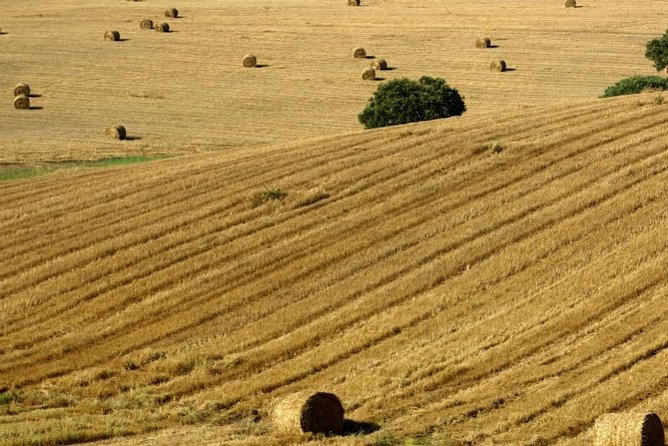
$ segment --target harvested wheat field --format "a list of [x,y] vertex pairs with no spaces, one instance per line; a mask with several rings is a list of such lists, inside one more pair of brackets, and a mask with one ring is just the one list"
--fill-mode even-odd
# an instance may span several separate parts
[[[439,121],[256,148],[187,156],[120,168],[59,171],[48,176],[2,183],[0,209],[0,245],[0,402],[0,445],[50,445],[97,441],[101,444],[297,444],[308,441],[342,445],[404,444],[403,439],[426,435],[433,444],[591,445],[596,417],[607,412],[652,411],[668,419],[668,300],[668,107],[650,95],[585,101],[505,114],[471,115]],[[345,409],[344,433],[331,437],[280,433],[271,426],[271,408],[284,396],[309,388],[338,395]]]
[[[562,0],[448,0],[364,0],[359,7],[349,7],[344,0],[188,0],[174,5],[152,1],[100,0],[24,0],[3,2],[0,71],[0,163],[22,164],[48,161],[85,160],[132,154],[187,153],[238,147],[261,147],[269,143],[359,130],[358,115],[379,83],[362,81],[360,74],[370,61],[350,58],[353,48],[364,47],[369,55],[390,60],[393,70],[384,71],[382,79],[428,76],[444,78],[466,98],[467,114],[504,113],[526,106],[544,105],[597,96],[610,84],[630,75],[654,73],[650,62],[643,58],[643,44],[665,31],[668,15],[664,0],[583,0],[578,8],[565,8]],[[31,112],[16,112],[7,93],[19,82],[28,82],[36,95]],[[119,121],[134,130],[127,141],[109,141],[103,131]],[[148,32],[138,25],[145,19],[168,22],[170,33]],[[240,61],[248,53],[259,55],[261,68],[245,70]],[[488,71],[491,60],[506,59],[511,70],[502,74]],[[471,43],[481,36],[489,36],[495,47],[482,52]],[[121,41],[109,42],[103,39],[104,30],[119,30]],[[165,8],[178,8],[178,18],[164,18]]]

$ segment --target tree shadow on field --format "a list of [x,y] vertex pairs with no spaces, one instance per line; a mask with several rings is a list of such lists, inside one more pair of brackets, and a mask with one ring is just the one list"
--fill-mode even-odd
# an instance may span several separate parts
[[344,419],[342,435],[345,436],[360,435],[358,434],[366,435],[370,434],[379,430],[381,428],[378,424],[370,422],[358,421],[353,420],[349,419]]

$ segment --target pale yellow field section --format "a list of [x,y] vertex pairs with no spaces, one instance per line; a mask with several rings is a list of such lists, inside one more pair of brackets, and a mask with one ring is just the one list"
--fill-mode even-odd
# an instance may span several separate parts
[[[89,159],[131,154],[178,153],[215,150],[233,146],[258,146],[266,143],[360,130],[357,117],[380,82],[362,82],[361,73],[371,59],[353,60],[352,49],[361,45],[372,56],[385,58],[392,69],[378,74],[385,80],[426,75],[441,77],[464,95],[469,115],[497,111],[500,115],[518,107],[596,97],[610,84],[629,75],[653,73],[652,65],[643,56],[645,43],[665,31],[668,18],[664,0],[582,0],[580,8],[564,8],[564,1],[524,0],[363,0],[361,7],[348,7],[345,0],[183,0],[178,2],[109,0],[6,0],[1,3],[0,34],[0,164]],[[18,111],[13,109],[13,87],[20,82],[28,83],[37,97],[32,98],[33,111]],[[105,129],[114,124],[126,125],[131,141],[118,142],[105,139]],[[165,34],[139,28],[140,20],[167,21],[174,32]],[[505,59],[513,72],[491,73],[488,66],[495,59]],[[246,53],[255,53],[262,68],[244,69],[241,60]],[[496,48],[481,50],[474,47],[476,38],[489,36]],[[106,30],[120,30],[121,42],[109,42],[102,39]],[[163,10],[173,6],[180,10],[181,18],[165,19]]]
[[119,444],[297,444],[310,438],[275,436],[270,409],[276,400],[298,389],[330,390],[340,396],[351,422],[377,424],[379,432],[322,439],[327,444],[379,444],[382,435],[411,436],[427,434],[477,445],[590,445],[594,420],[604,412],[652,410],[668,420],[668,105],[653,94],[541,107],[505,115],[470,116],[295,143],[194,155],[118,168],[62,170],[43,177],[3,182],[0,208],[0,387],[7,391],[0,406],[0,445],[56,445],[98,440]]

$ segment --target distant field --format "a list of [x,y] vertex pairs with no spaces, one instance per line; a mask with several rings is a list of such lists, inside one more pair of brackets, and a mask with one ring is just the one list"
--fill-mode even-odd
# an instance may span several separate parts
[[[359,130],[356,118],[379,83],[361,81],[360,73],[369,61],[353,60],[351,50],[362,45],[369,54],[386,58],[393,70],[380,73],[386,79],[427,75],[443,77],[465,96],[469,114],[497,112],[501,115],[518,108],[596,97],[611,83],[629,75],[652,73],[651,63],[643,58],[643,43],[665,31],[668,15],[664,0],[581,0],[582,8],[564,8],[564,1],[522,0],[420,0],[363,0],[362,8],[347,7],[344,0],[185,0],[171,4],[149,0],[132,3],[125,0],[4,1],[0,24],[0,163],[10,164],[60,160],[88,160],[114,156],[186,153],[224,149],[235,146],[257,147],[268,143]],[[32,101],[39,110],[14,111],[11,91],[18,82],[28,82],[37,96]],[[104,138],[105,127],[117,123],[125,124],[134,141],[116,142]],[[167,20],[175,31],[166,35],[138,28],[140,19]],[[494,58],[504,58],[514,70],[503,74],[489,72],[488,65]],[[244,53],[256,53],[263,68],[245,69],[240,66]],[[489,36],[498,47],[482,51],[473,47],[476,37]],[[105,30],[118,29],[125,41],[109,42],[102,40]],[[174,5],[184,17],[168,20],[161,16],[165,8]]]
[[326,439],[325,444],[377,444],[381,436],[441,436],[478,445],[590,445],[593,421],[604,411],[652,409],[668,420],[668,302],[668,107],[652,95],[580,102],[506,114],[462,118],[260,148],[190,156],[107,169],[75,169],[1,184],[0,236],[0,387],[6,388],[0,408],[0,445],[52,445],[107,439],[113,444],[297,444],[305,438],[275,438],[269,416],[274,399],[304,387],[333,391],[343,399],[349,419],[380,425],[376,434]]

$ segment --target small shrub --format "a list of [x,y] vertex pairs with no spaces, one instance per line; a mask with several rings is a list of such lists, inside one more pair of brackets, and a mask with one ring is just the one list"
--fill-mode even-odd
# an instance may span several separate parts
[[357,115],[359,120],[367,129],[450,117],[463,114],[466,109],[464,102],[456,89],[449,87],[444,79],[424,76],[417,82],[406,78],[398,79],[380,85],[361,114]]
[[646,45],[645,57],[652,61],[657,71],[661,71],[668,68],[668,29],[662,36],[651,40]]
[[657,90],[668,90],[668,78],[664,78],[659,76],[634,76],[622,80],[607,88],[601,96],[603,98],[623,95],[636,94],[646,91]]
[[660,94],[656,96],[654,101],[656,105],[661,105],[665,102],[665,98]]
[[3,405],[7,405],[16,400],[16,398],[14,394],[10,392],[3,392],[5,393],[0,393],[0,406]]
[[271,201],[279,201],[284,199],[288,194],[284,191],[280,189],[268,189],[263,191],[257,192],[253,195],[251,199],[253,206],[258,206],[264,203]]

